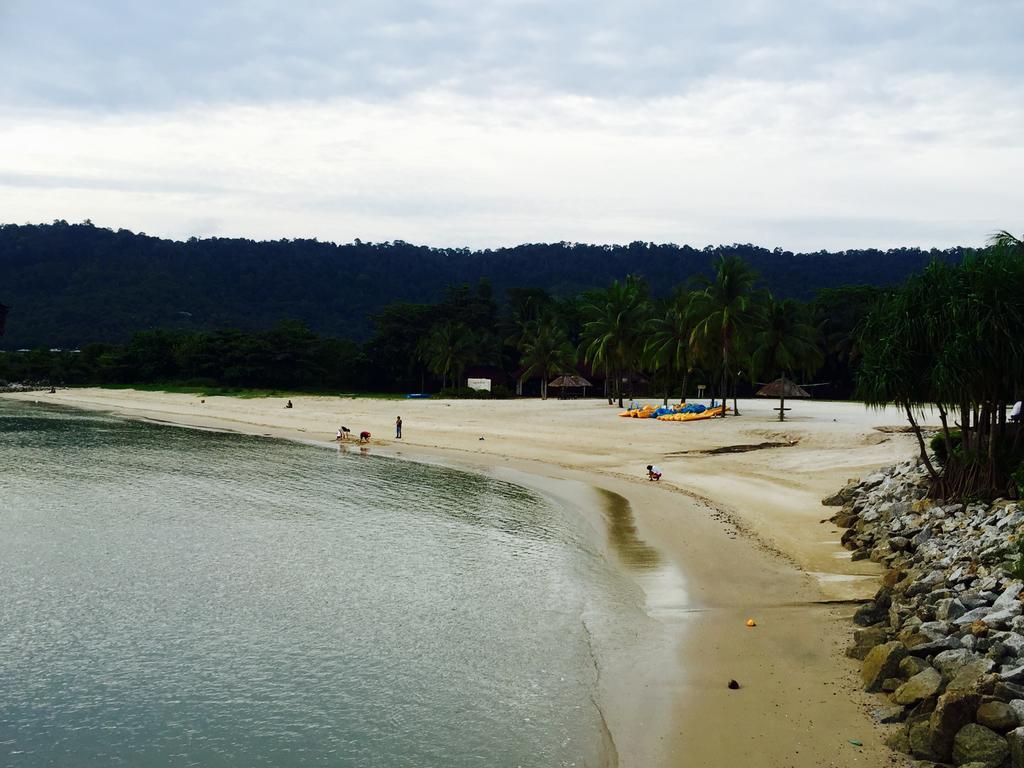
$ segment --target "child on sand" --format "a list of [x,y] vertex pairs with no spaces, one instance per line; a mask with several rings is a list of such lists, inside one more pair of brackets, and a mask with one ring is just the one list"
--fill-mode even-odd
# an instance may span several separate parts
[[654,481],[659,481],[662,475],[661,469],[653,465],[647,465],[646,469],[648,474],[648,479]]

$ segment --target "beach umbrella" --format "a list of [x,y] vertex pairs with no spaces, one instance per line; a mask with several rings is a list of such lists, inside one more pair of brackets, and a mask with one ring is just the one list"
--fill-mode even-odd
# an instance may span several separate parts
[[556,378],[547,385],[550,387],[566,388],[575,387],[579,387],[583,388],[583,395],[585,398],[585,391],[587,386],[593,386],[590,382],[581,376],[577,375],[563,375]]
[[784,422],[784,415],[785,411],[790,409],[785,408],[785,398],[811,397],[805,389],[784,377],[782,377],[764,386],[756,392],[756,396],[769,397],[778,397],[780,400],[780,407],[774,410],[779,410],[779,420]]

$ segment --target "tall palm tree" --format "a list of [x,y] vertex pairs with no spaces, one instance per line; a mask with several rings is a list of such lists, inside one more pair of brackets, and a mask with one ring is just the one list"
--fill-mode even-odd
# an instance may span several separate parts
[[795,373],[810,375],[822,365],[824,357],[820,344],[819,332],[808,320],[804,306],[791,299],[779,301],[769,297],[762,313],[762,326],[753,333],[751,348],[751,359],[755,375],[769,377],[780,375],[792,378]]
[[1000,248],[1006,249],[1015,248],[1024,248],[1024,240],[1018,238],[1005,230],[1001,230],[990,237],[989,241],[990,245]]
[[641,281],[633,276],[628,276],[625,282],[614,281],[607,290],[588,293],[581,309],[583,318],[581,350],[583,358],[594,367],[602,369],[614,378],[614,389],[609,394],[609,404],[613,395],[618,397],[619,407],[623,407],[622,379],[624,374],[631,374],[643,348],[642,337],[649,308],[645,287]]
[[541,376],[541,398],[546,401],[548,392],[548,376],[573,369],[576,361],[576,352],[564,329],[549,316],[528,324],[523,334],[519,347],[522,353],[522,362],[525,367],[523,374],[524,379],[539,372]]
[[471,330],[463,323],[449,321],[434,326],[418,345],[418,355],[431,371],[442,377],[442,389],[445,389],[450,375],[454,386],[461,378],[461,373],[473,353],[475,341]]
[[[824,364],[824,355],[820,343],[821,338],[819,330],[808,321],[806,307],[793,300],[777,301],[769,295],[761,313],[762,326],[754,332],[751,342],[749,367],[753,374],[771,378],[779,375],[794,379],[794,373],[811,374]],[[783,396],[779,406],[779,420],[784,421],[785,401]]]
[[[692,295],[682,289],[678,289],[665,308],[663,314],[652,317],[649,323],[647,338],[644,350],[644,357],[655,370],[665,370],[669,383],[681,375],[680,403],[685,401],[689,374],[694,365],[693,332],[695,324],[691,303]],[[664,400],[666,406],[669,397],[667,388]]]
[[[755,303],[758,296],[754,291],[756,273],[747,263],[737,256],[720,256],[713,280],[704,280],[704,289],[693,297],[693,312],[698,319],[693,332],[694,340],[717,341],[721,359],[721,391],[724,405],[729,389],[729,384],[733,377],[730,368],[732,355],[737,345],[748,336],[756,322]],[[738,414],[734,395],[734,413]]]

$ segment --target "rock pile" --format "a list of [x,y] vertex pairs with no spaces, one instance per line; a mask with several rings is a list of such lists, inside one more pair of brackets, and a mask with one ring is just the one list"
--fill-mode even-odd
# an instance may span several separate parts
[[890,703],[874,711],[879,722],[899,724],[888,740],[889,746],[923,761],[917,765],[952,764],[977,768],[1024,768],[1024,583],[1013,576],[1017,533],[1024,525],[1024,505],[1002,499],[990,504],[943,503],[926,500],[925,472],[911,460],[848,485],[823,503],[843,508],[830,519],[845,530],[842,541],[856,559],[870,559],[888,568],[875,597],[856,610],[854,639],[846,654],[863,662],[861,677],[866,691],[886,693]]

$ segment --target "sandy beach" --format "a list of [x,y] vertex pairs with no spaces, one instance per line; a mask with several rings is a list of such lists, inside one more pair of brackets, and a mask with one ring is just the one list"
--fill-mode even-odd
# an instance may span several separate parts
[[[594,488],[628,501],[638,537],[673,560],[685,577],[686,605],[676,607],[682,676],[664,676],[637,659],[635,674],[619,671],[605,679],[608,726],[623,766],[866,766],[888,764],[892,758],[866,711],[871,702],[854,680],[856,665],[841,654],[849,638],[850,600],[873,594],[879,572],[873,562],[851,562],[820,500],[852,478],[914,454],[913,436],[891,430],[906,423],[896,411],[867,411],[861,404],[796,401],[785,424],[776,421],[776,400],[739,401],[742,416],[685,424],[623,418],[603,401],[462,401],[308,397],[293,398],[295,408],[285,409],[283,399],[243,399],[97,389],[9,395],[182,425],[330,443],[339,424],[373,433],[369,451],[467,467],[592,505]],[[660,484],[645,480],[644,465],[656,463],[665,471]],[[393,419],[400,414],[404,422],[403,440],[394,440]],[[726,688],[730,678],[741,682],[738,692]],[[747,629],[745,619],[756,618],[757,628]]]

